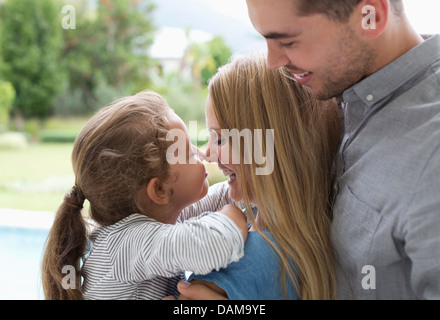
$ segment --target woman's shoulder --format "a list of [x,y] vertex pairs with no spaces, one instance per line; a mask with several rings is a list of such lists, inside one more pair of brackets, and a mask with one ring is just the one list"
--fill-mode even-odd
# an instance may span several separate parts
[[[280,267],[281,269],[280,261],[277,253],[275,249],[267,240],[271,241],[277,247],[274,237],[268,232],[261,234],[257,232],[249,232],[245,245],[245,252],[243,257],[237,262],[231,264],[217,272],[213,272],[205,276],[195,276],[196,279],[213,282],[227,292],[229,298],[233,300],[247,299],[251,300],[253,299],[276,300],[284,298],[282,291]],[[286,284],[288,293],[290,299],[297,299],[298,295],[292,285]]]
[[[248,232],[248,237],[245,244],[245,255],[247,252],[248,256],[247,259],[257,260],[264,257],[271,258],[276,258],[277,260],[277,255],[275,250],[273,246],[278,246],[274,238],[270,232],[264,231],[261,234],[255,231]],[[278,263],[275,264],[278,265]]]

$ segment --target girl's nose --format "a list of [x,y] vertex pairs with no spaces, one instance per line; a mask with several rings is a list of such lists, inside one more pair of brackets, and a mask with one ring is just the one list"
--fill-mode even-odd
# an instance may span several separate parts
[[210,163],[215,162],[217,162],[217,157],[215,152],[212,152],[209,143],[208,146],[205,152],[204,156],[204,160]]
[[196,151],[198,156],[201,161],[202,161],[206,160],[206,156],[204,152],[197,147],[196,146]]

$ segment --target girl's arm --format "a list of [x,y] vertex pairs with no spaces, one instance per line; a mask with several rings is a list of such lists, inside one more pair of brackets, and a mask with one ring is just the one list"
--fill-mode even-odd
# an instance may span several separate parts
[[245,215],[242,210],[241,210],[237,207],[235,205],[229,204],[224,207],[219,211],[231,219],[239,228],[241,230],[244,241],[246,241],[248,233],[248,230],[247,219]]
[[204,213],[199,218],[188,220],[178,225],[162,225],[161,230],[157,232],[151,244],[145,253],[146,269],[147,274],[169,277],[187,271],[191,271],[195,274],[206,274],[225,267],[232,262],[238,261],[244,255],[244,245],[247,235],[247,224],[246,217],[239,208],[229,205],[220,212]]
[[138,215],[139,222],[121,233],[119,237],[113,237],[113,241],[106,241],[105,246],[110,248],[109,262],[113,266],[112,277],[122,282],[138,282],[153,279],[158,276],[167,277],[173,277],[187,271],[191,271],[195,274],[203,275],[225,267],[229,264],[242,258],[244,254],[244,243],[247,237],[247,228],[246,217],[239,208],[229,204],[219,212],[207,212],[195,218],[174,225],[161,223],[148,217]]
[[228,204],[233,204],[240,205],[230,199],[229,194],[229,187],[226,181],[212,185],[209,189],[208,194],[204,198],[193,204],[184,209],[178,219],[178,223],[198,216],[202,213],[209,211],[213,212],[219,210]]

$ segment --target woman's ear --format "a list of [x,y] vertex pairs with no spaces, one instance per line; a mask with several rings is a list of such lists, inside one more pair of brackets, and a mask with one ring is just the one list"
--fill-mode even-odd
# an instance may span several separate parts
[[169,193],[162,183],[159,179],[160,178],[154,178],[149,181],[149,182],[146,188],[147,194],[150,200],[154,202],[155,204],[160,205],[165,205],[169,203]]

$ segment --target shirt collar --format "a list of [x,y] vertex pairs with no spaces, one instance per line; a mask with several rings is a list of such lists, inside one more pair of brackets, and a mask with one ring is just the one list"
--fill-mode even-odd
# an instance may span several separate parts
[[394,92],[408,81],[425,70],[436,61],[440,59],[440,35],[434,35],[429,38],[419,45],[415,47],[383,68],[346,90],[343,94],[343,99],[348,102],[362,100],[368,108]]

